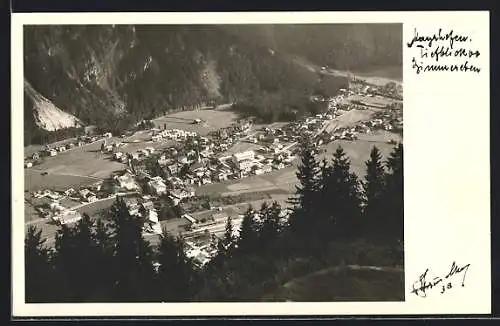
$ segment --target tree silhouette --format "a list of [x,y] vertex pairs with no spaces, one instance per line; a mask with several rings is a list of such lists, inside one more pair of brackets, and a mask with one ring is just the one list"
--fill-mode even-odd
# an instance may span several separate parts
[[371,151],[369,160],[365,163],[366,167],[366,174],[365,181],[363,185],[365,205],[364,206],[363,215],[365,231],[366,236],[375,240],[380,241],[384,236],[383,231],[386,226],[383,224],[384,208],[385,172],[381,154],[377,147],[375,145]]
[[291,202],[294,206],[293,212],[290,217],[289,222],[291,231],[298,234],[309,235],[314,230],[317,220],[317,216],[318,210],[317,203],[319,188],[319,164],[316,160],[313,145],[311,139],[305,138],[300,144],[300,156],[301,164],[298,168],[297,177],[300,183],[296,187],[296,196]]
[[247,210],[244,215],[241,225],[239,236],[237,240],[238,248],[238,253],[242,254],[246,254],[255,253],[258,247],[259,243],[259,227],[254,217],[255,212],[253,208],[250,204]]
[[232,252],[236,243],[236,238],[235,240],[234,234],[233,225],[231,216],[228,216],[225,227],[225,229],[223,237],[219,242],[219,246],[218,246],[220,254],[225,257],[230,257],[232,254]]
[[359,236],[360,220],[360,205],[359,182],[356,175],[350,171],[350,162],[341,146],[339,146],[333,155],[332,164],[330,165],[323,164],[322,171],[322,214],[324,217],[321,229],[326,239],[343,238],[351,238]]
[[262,226],[260,232],[260,243],[261,251],[264,255],[267,251],[268,252],[267,248],[273,248],[273,245],[278,238],[282,228],[280,219],[281,207],[278,202],[274,201],[271,206],[259,212],[263,221]]
[[140,219],[130,216],[129,212],[123,199],[118,197],[111,209],[111,227],[113,231],[112,236],[114,247],[114,255],[113,260],[115,280],[115,298],[123,302],[146,301],[153,295],[153,279],[154,271],[152,263],[152,250],[149,243],[142,238],[142,229],[143,223]]
[[174,238],[164,230],[160,242],[158,249],[158,263],[160,264],[157,276],[157,288],[159,291],[159,300],[167,302],[181,302],[189,300],[192,294],[193,272],[193,267],[191,262],[186,256],[182,239],[178,238]]
[[49,249],[44,244],[46,240],[42,239],[41,230],[39,230],[34,226],[29,226],[25,238],[25,243],[24,247],[25,253],[25,298],[26,302],[31,303],[50,302],[58,299],[54,292],[58,285],[55,282],[53,270],[51,266],[51,257]]

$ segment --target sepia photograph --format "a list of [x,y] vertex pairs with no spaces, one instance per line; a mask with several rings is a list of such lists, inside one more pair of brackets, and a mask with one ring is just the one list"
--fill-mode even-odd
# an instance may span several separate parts
[[25,303],[248,302],[321,302],[405,301],[403,187],[403,45],[401,23],[341,23],[337,24],[143,25],[23,25],[24,131],[24,233]]

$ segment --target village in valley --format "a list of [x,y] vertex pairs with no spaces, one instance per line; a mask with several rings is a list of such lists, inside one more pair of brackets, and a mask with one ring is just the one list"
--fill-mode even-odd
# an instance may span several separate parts
[[[85,135],[25,152],[25,219],[27,225],[38,224],[46,238],[51,238],[58,225],[76,223],[84,212],[97,219],[112,205],[118,195],[124,199],[131,214],[144,222],[143,235],[152,243],[156,243],[163,231],[182,236],[186,241],[187,254],[201,266],[207,263],[215,252],[214,240],[224,232],[225,224],[230,216],[236,233],[249,203],[256,209],[264,202],[278,201],[282,206],[281,221],[286,222],[288,201],[295,183],[294,175],[296,170],[298,142],[305,136],[313,137],[318,154],[327,156],[340,144],[351,143],[345,151],[355,151],[359,143],[389,148],[402,140],[402,87],[400,83],[390,82],[383,85],[369,84],[362,79],[351,78],[348,89],[341,89],[337,96],[331,98],[313,97],[312,101],[328,101],[328,111],[288,123],[263,124],[250,117],[240,117],[229,108],[211,108],[175,113],[152,120],[139,123],[136,129],[121,135],[114,135],[109,132],[98,134],[89,126]],[[353,165],[361,166],[365,157],[358,156],[359,162]]]

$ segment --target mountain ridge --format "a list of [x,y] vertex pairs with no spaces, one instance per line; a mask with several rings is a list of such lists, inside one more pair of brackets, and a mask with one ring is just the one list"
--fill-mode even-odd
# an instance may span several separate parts
[[[306,95],[313,93],[318,83],[318,75],[285,59],[287,54],[298,49],[287,45],[287,40],[292,38],[293,34],[299,34],[303,43],[311,33],[321,34],[318,26],[305,28],[267,25],[252,26],[150,25],[107,25],[101,26],[73,25],[69,26],[26,26],[24,32],[24,52],[25,80],[37,92],[62,111],[74,116],[83,124],[94,124],[108,130],[120,130],[141,119],[155,117],[174,109],[211,104],[234,102],[264,93],[274,94],[284,91]],[[40,141],[38,134],[39,124],[30,120],[30,102],[25,103],[25,143],[35,143]],[[360,26],[342,27],[341,31],[360,28]]]

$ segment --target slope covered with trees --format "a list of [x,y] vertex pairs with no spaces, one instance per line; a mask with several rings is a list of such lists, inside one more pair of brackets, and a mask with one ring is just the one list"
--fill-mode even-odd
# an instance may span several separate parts
[[[350,170],[350,162],[340,146],[330,161],[317,162],[311,142],[305,140],[301,145],[300,157],[302,162],[297,173],[299,183],[290,217],[286,221],[280,216],[281,208],[277,203],[265,203],[260,207],[248,207],[238,236],[234,236],[232,220],[228,219],[225,232],[217,244],[218,253],[202,270],[196,269],[183,251],[183,240],[165,233],[158,247],[154,248],[142,237],[139,223],[129,215],[123,201],[119,197],[111,210],[108,219],[91,220],[87,215],[74,227],[61,227],[56,237],[55,249],[46,248],[36,229],[30,228],[26,235],[25,249],[26,269],[26,297],[28,302],[121,302],[246,301],[283,300],[281,293],[291,285],[309,284],[311,289],[318,288],[317,282],[325,282],[325,273],[314,273],[320,270],[337,271],[344,282],[335,293],[335,285],[326,292],[318,292],[318,298],[325,298],[326,293],[334,298],[347,294],[358,299],[402,300],[404,296],[404,277],[369,273],[362,270],[350,274],[348,266],[376,266],[398,271],[403,264],[403,146],[397,145],[389,157],[383,159],[375,146],[366,165],[366,176],[361,181]],[[377,284],[392,280],[390,286],[376,290],[362,284]],[[316,296],[310,290],[302,299]]]
[[[25,26],[24,31],[24,78],[32,88],[58,108],[73,115],[86,124],[94,124],[109,131],[119,131],[142,119],[157,116],[174,109],[185,109],[218,103],[241,102],[242,111],[256,114],[266,120],[291,119],[290,112],[312,109],[307,102],[310,96],[319,91],[333,93],[346,82],[341,80],[330,82],[321,81],[317,74],[289,60],[289,54],[297,54],[320,64],[329,64],[340,69],[370,65],[400,64],[401,48],[394,45],[400,40],[401,29],[400,25],[268,25],[237,26],[211,25],[72,25],[68,26]],[[32,120],[33,102],[25,96],[25,143],[44,143],[49,137],[43,133],[37,133],[37,127]]]

